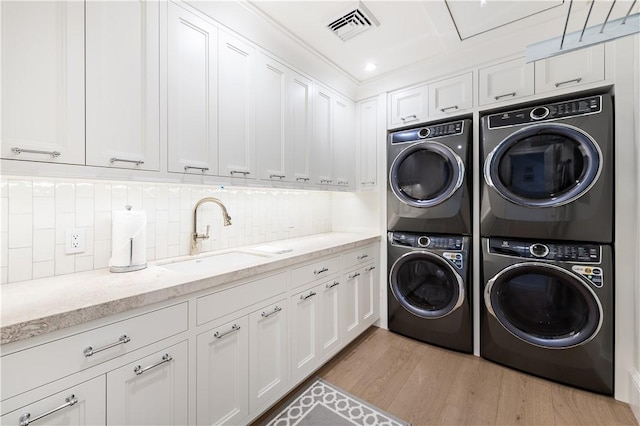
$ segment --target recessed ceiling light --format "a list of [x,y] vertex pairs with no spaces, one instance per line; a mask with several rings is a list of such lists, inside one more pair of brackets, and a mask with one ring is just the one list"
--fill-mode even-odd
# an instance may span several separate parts
[[378,66],[374,63],[369,63],[364,66],[365,71],[370,71],[368,72],[374,71],[377,67]]

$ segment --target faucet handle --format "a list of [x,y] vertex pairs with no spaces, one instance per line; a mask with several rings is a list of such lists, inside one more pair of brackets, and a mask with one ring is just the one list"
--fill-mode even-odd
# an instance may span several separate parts
[[206,230],[205,238],[209,238],[210,236],[210,225],[207,225]]

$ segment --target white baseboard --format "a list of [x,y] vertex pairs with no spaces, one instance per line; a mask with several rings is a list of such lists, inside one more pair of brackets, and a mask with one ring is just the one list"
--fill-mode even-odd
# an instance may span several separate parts
[[636,371],[631,378],[631,390],[630,399],[629,403],[634,414],[638,422],[640,423],[640,372]]

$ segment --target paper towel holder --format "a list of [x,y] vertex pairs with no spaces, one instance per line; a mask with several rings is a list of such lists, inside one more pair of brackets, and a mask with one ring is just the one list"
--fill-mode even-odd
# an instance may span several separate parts
[[[134,238],[130,236],[129,241],[129,265],[123,266],[110,266],[110,272],[117,273],[131,272],[141,270],[147,268],[148,265],[147,262],[137,265],[133,265],[133,242]],[[127,211],[130,211],[133,207],[130,205],[125,206]]]

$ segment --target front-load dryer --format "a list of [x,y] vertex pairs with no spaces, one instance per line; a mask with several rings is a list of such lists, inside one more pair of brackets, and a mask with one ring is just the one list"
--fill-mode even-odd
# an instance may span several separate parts
[[457,235],[442,235],[396,232],[388,232],[388,324],[389,330],[421,341],[464,352],[471,353],[473,349],[471,303],[471,248],[470,237]]
[[388,230],[458,234],[471,235],[471,147],[470,143],[472,135],[471,120],[465,119],[450,122],[397,131],[389,135],[387,148],[388,176],[387,216],[388,222]]
[[481,118],[482,158],[484,162],[481,192],[481,216],[480,231],[482,236],[492,236],[611,243],[613,239],[614,179],[613,161],[614,147],[612,98],[606,94],[558,102],[552,102],[488,115]]
[[614,367],[614,290],[612,249],[609,245],[569,242],[555,243],[494,238],[482,238],[482,289],[484,302],[480,317],[480,352],[482,357],[507,366],[566,384],[609,395],[613,395]]

